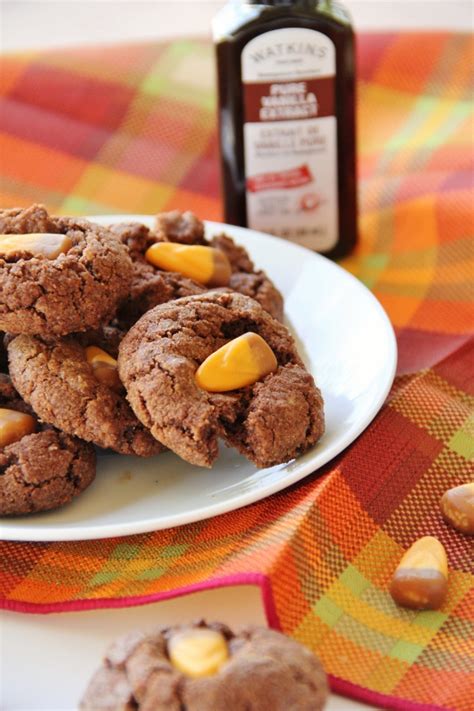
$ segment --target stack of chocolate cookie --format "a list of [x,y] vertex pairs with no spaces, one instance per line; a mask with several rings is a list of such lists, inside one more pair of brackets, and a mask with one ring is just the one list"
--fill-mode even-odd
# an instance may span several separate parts
[[53,508],[68,502],[95,478],[95,446],[120,453],[151,457],[168,448],[192,464],[211,467],[217,456],[217,442],[220,437],[261,468],[294,458],[316,443],[324,429],[322,397],[301,361],[290,333],[282,323],[283,299],[264,272],[256,270],[245,250],[224,234],[207,241],[202,222],[191,213],[173,212],[157,216],[153,230],[141,224],[118,224],[107,228],[79,218],[51,217],[43,207],[35,205],[30,208],[0,211],[0,327],[5,333],[9,377],[4,374],[0,389],[0,514],[20,514]]

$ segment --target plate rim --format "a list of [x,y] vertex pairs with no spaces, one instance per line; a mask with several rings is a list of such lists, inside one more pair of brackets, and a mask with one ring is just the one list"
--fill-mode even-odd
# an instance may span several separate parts
[[[361,435],[377,415],[386,399],[395,378],[398,356],[396,337],[392,324],[384,308],[375,296],[359,279],[336,263],[304,247],[269,234],[242,227],[214,221],[204,220],[205,227],[214,230],[229,230],[262,238],[281,247],[283,242],[289,248],[300,252],[302,256],[324,263],[324,268],[332,270],[349,281],[367,297],[377,312],[385,328],[384,337],[388,338],[387,345],[390,357],[389,367],[384,371],[384,382],[372,406],[361,420],[348,429],[342,437],[321,453],[320,462],[310,458],[282,481],[278,480],[246,493],[241,493],[236,497],[195,509],[188,513],[177,513],[166,516],[160,516],[159,521],[155,518],[148,518],[133,522],[113,523],[102,526],[86,526],[85,531],[78,525],[70,529],[62,526],[39,528],[26,524],[17,526],[9,525],[5,530],[4,525],[7,519],[0,519],[0,540],[24,542],[41,542],[94,540],[148,533],[153,531],[164,530],[212,518],[244,507],[265,499],[274,494],[284,490],[314,473],[341,453]],[[133,214],[88,216],[84,218],[104,224],[115,222],[140,221],[147,223],[154,215]]]

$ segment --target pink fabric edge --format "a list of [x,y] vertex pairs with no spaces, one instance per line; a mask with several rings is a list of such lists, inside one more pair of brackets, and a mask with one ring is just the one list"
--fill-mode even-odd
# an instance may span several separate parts
[[33,603],[4,599],[0,599],[0,609],[14,612],[32,614],[48,614],[68,612],[75,612],[106,608],[119,608],[143,605],[184,596],[191,593],[223,587],[250,585],[255,585],[261,588],[263,605],[268,623],[274,629],[281,629],[278,617],[275,609],[271,587],[271,581],[267,576],[257,573],[243,573],[211,579],[172,590],[148,595],[133,596],[118,598],[83,599],[53,603]]
[[[204,590],[210,590],[237,585],[255,585],[260,588],[265,616],[271,629],[282,630],[273,598],[272,585],[270,578],[260,573],[238,573],[212,579],[164,592],[120,598],[103,598],[95,600],[72,600],[68,602],[46,603],[18,602],[14,600],[0,600],[0,609],[8,610],[12,612],[19,612],[44,615],[61,612],[80,612],[86,610],[96,610],[104,608],[133,607],[168,600]],[[394,711],[447,711],[447,707],[437,706],[430,704],[421,704],[372,691],[329,674],[329,683],[332,691],[367,704]]]
[[339,694],[367,704],[392,711],[448,711],[448,707],[443,707],[415,702],[412,702],[398,697],[390,696],[377,692],[369,690],[334,676],[328,675],[331,691]]

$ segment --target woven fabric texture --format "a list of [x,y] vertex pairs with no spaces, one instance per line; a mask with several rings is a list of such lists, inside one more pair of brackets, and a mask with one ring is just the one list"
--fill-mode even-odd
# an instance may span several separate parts
[[[474,275],[472,164],[472,38],[459,33],[361,35],[358,50],[360,245],[342,264],[362,280],[382,302],[396,328],[400,354],[399,373],[386,405],[365,433],[337,459],[299,485],[259,503],[221,517],[171,530],[110,540],[46,544],[0,543],[0,595],[3,608],[29,612],[138,604],[199,587],[251,582],[261,586],[270,622],[317,651],[331,677],[334,689],[386,708],[474,709],[474,541],[450,529],[441,519],[437,500],[447,488],[473,479],[474,437]],[[47,52],[3,57],[0,78],[0,205],[28,205],[35,200],[62,214],[150,213],[173,208],[191,209],[207,219],[220,219],[212,50],[204,41],[181,42]],[[419,536],[436,534],[448,551],[450,571],[448,599],[438,612],[414,612],[396,607],[386,589],[403,551]]]

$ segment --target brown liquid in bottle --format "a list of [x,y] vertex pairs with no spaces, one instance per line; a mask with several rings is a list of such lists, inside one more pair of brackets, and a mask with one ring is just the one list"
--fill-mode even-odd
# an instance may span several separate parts
[[215,18],[214,25],[217,59],[223,194],[226,221],[279,235],[316,250],[331,258],[339,258],[348,253],[356,242],[355,96],[354,83],[354,36],[346,11],[328,0],[232,0]]

